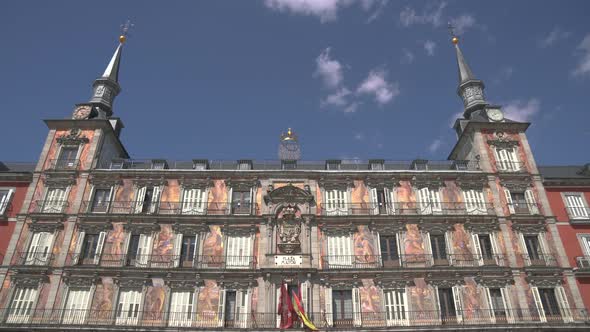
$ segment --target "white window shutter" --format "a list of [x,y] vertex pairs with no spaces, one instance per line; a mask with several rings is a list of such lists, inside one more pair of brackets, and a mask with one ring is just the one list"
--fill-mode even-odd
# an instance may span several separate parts
[[506,200],[508,207],[510,213],[513,214],[515,213],[515,209],[513,203],[513,202],[510,191],[508,189],[504,189],[504,192]]
[[534,215],[539,214],[539,210],[538,208],[535,200],[533,191],[531,189],[527,189],[524,194],[525,194],[525,198],[527,205],[528,203],[529,212]]
[[472,241],[474,249],[474,254],[475,258],[480,266],[484,264],[482,252],[478,234],[474,233],[472,233]]
[[150,210],[149,212],[153,214],[153,213],[157,213],[158,209],[159,211],[159,206],[161,190],[159,186],[154,186],[153,189],[153,193],[150,206]]
[[46,264],[51,256],[54,238],[55,238],[54,233],[42,232],[42,234],[39,243],[40,254],[39,258],[42,264]]
[[514,171],[516,171],[520,170],[520,166],[518,162],[517,153],[517,148],[515,147],[511,148],[506,150],[508,158],[510,165],[510,169]]
[[31,265],[35,264],[36,258],[38,254],[39,248],[39,243],[41,236],[41,232],[36,232],[38,233],[33,233],[33,236],[29,246],[29,249],[27,253],[26,260],[26,265]]
[[538,234],[538,240],[540,249],[540,253],[542,256],[547,265],[554,265],[557,263],[556,262],[553,257],[549,246],[546,240],[546,232],[542,232]]
[[226,295],[225,297],[226,292],[225,289],[220,289],[219,292],[218,313],[218,324],[219,328],[224,326],[225,314],[225,303]]
[[378,200],[377,189],[375,188],[371,188],[370,191],[371,200],[372,208],[373,211],[371,212],[375,215],[378,215],[380,212],[380,208]]
[[309,296],[308,292],[310,292],[310,285],[308,281],[306,281],[300,284],[301,299],[302,305],[302,306],[305,312],[305,313],[309,315],[310,309],[309,310],[310,303]]
[[78,236],[75,248],[75,252],[73,253],[72,264],[76,264],[78,263],[81,256],[82,255],[81,250],[84,240],[85,236],[85,232],[84,231],[80,231],[78,234]]
[[332,289],[329,287],[325,287],[325,307],[326,323],[328,327],[332,327],[333,325],[333,318],[332,297]]
[[573,319],[571,309],[568,302],[566,293],[564,287],[560,286],[556,286],[555,288],[555,292],[559,307],[562,317],[565,323],[569,323],[573,321]]
[[[404,233],[403,232],[399,232],[397,233],[396,234],[396,244],[398,252],[400,266],[403,266],[404,250],[403,241],[403,237]],[[379,246],[378,246],[379,248],[381,247]]]
[[3,215],[5,212],[11,200],[11,198],[14,193],[14,189],[9,189],[7,195],[2,198],[2,200],[0,200],[0,215]]
[[[431,266],[433,263],[432,249],[429,232],[423,232],[422,235],[423,236],[424,254],[426,255],[425,259],[426,263],[427,266]],[[421,257],[416,257],[417,260],[421,259],[419,258]]]
[[463,316],[462,295],[462,286],[453,286],[452,290],[455,306],[455,308],[457,316],[457,320],[459,323],[463,321]]
[[444,235],[445,235],[445,243],[447,254],[447,258],[449,262],[449,266],[454,264],[454,258],[458,258],[460,261],[464,261],[464,257],[454,257],[453,246],[452,247],[453,239],[453,232],[451,231],[446,231]]
[[495,310],[499,309],[498,308],[494,308],[494,306],[491,300],[491,296],[490,293],[489,288],[484,286],[482,288],[485,299],[488,305],[489,311],[488,309],[489,314],[487,315],[486,315],[484,311],[483,316],[487,316],[489,315],[489,317],[492,323],[495,323]]
[[361,326],[362,322],[361,315],[361,303],[360,292],[359,288],[356,287],[352,289],[353,311],[354,326]]
[[503,259],[504,259],[498,246],[497,240],[498,234],[497,232],[489,233],[492,251],[492,254],[495,260],[497,265],[502,266],[504,265]]
[[396,214],[395,203],[395,190],[391,190],[388,188],[384,188],[385,204],[386,202],[387,214],[392,215]]
[[237,302],[236,307],[236,319],[239,323],[240,328],[248,328],[248,316],[250,296],[250,290],[236,291],[236,298]]
[[[228,190],[227,209],[227,213],[228,215],[232,213],[233,203],[233,188],[230,187]],[[219,206],[215,206],[216,209],[220,209],[220,207]]]
[[135,198],[135,213],[141,213],[143,210],[143,206],[147,189],[147,187],[142,187],[138,189],[137,194]]
[[547,322],[544,309],[542,303],[539,292],[537,287],[531,287],[531,290],[537,311],[539,315],[539,318],[541,322]]
[[565,196],[567,209],[569,214],[572,219],[588,219],[589,215],[583,196],[583,194],[574,194]]
[[182,233],[177,233],[175,234],[174,243],[174,251],[173,264],[174,268],[179,266],[181,257],[180,256],[181,254],[183,235]]
[[421,214],[430,214],[432,213],[432,209],[430,200],[430,196],[429,189],[427,188],[423,188],[419,190],[418,191],[418,197],[420,210]]
[[522,232],[518,232],[519,241],[521,248],[522,252],[525,253],[524,258],[523,256],[526,267],[531,265],[530,254],[527,249],[526,244],[524,237],[524,235]]
[[431,206],[433,213],[441,213],[442,211],[442,206],[440,192],[438,188],[437,189],[433,189],[429,190],[431,199],[430,197]]
[[151,234],[141,234],[139,237],[139,242],[137,252],[137,257],[136,262],[137,266],[143,267],[147,267],[150,253],[151,255],[151,248],[152,238]]
[[94,264],[99,264],[102,252],[104,246],[104,242],[106,237],[107,232],[100,232],[99,235],[96,249],[94,257]]
[[506,310],[506,316],[509,324],[510,323],[514,323],[514,314],[512,306],[512,303],[510,295],[510,289],[507,287],[502,287],[501,289],[500,287],[503,302],[505,310]]
[[181,210],[182,214],[191,214],[192,209],[192,205],[194,201],[194,190],[185,188],[183,190],[183,194],[181,206]]

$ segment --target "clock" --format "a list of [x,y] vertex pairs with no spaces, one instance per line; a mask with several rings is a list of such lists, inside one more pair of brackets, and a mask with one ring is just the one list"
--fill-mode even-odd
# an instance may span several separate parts
[[502,121],[504,118],[503,112],[498,108],[488,108],[486,111],[487,116],[491,121],[498,122]]
[[91,106],[87,105],[81,105],[77,107],[76,108],[72,114],[72,118],[77,120],[88,119],[92,111]]

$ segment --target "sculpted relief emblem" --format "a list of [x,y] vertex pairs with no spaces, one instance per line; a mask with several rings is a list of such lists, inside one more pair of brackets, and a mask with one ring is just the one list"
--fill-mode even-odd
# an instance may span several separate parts
[[301,243],[299,238],[301,231],[301,217],[297,215],[298,211],[297,206],[287,205],[281,211],[278,216],[279,230],[278,236],[279,238],[278,248],[280,252],[287,254],[291,254],[300,250]]

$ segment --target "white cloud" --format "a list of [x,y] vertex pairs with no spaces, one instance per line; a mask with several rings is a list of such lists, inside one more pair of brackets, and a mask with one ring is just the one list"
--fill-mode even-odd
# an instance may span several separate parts
[[441,26],[443,22],[442,17],[443,11],[447,4],[446,2],[442,2],[436,7],[428,7],[419,14],[416,10],[409,6],[403,9],[400,13],[399,21],[402,26],[407,27],[416,24],[430,24],[436,27]]
[[376,20],[383,12],[388,3],[388,0],[361,0],[361,2],[362,6],[365,11],[372,11],[371,15],[367,19],[366,23],[370,23]]
[[424,44],[424,48],[429,56],[433,56],[434,55],[434,51],[436,46],[436,43],[430,40],[427,40]]
[[511,66],[505,66],[499,71],[493,81],[494,84],[499,84],[510,79],[512,76],[514,72],[514,68]]
[[540,111],[540,102],[537,98],[532,98],[525,102],[518,100],[512,101],[508,103],[502,108],[506,118],[514,121],[523,122],[529,122],[534,115]]
[[403,64],[412,64],[415,58],[414,54],[409,50],[404,48],[405,49],[402,49],[403,54],[400,62]]
[[365,138],[363,133],[357,133],[352,137],[356,140],[364,140],[364,138]]
[[590,35],[588,33],[582,41],[578,46],[577,49],[581,51],[581,58],[578,64],[572,73],[575,76],[587,75],[590,74]]
[[320,76],[326,86],[330,88],[335,88],[340,84],[343,79],[343,69],[341,64],[338,60],[333,60],[330,56],[330,48],[326,48],[316,59],[316,70],[313,76]]
[[344,113],[353,113],[357,111],[360,104],[359,102],[352,102],[352,103],[345,107],[343,110]]
[[343,106],[347,105],[348,103],[347,97],[351,94],[350,90],[344,87],[342,88],[332,94],[328,95],[322,102],[322,105]]
[[450,22],[454,29],[454,33],[457,35],[463,35],[467,29],[473,27],[476,23],[475,19],[472,15],[466,14],[461,15],[461,16],[454,18],[451,19]]
[[391,83],[387,82],[386,77],[387,75],[385,71],[379,70],[380,71],[374,70],[369,73],[367,78],[361,83],[357,89],[357,94],[366,94],[374,96],[375,100],[378,104],[383,105],[391,102],[394,98],[400,94],[399,85],[397,82]]
[[361,9],[366,12],[374,10],[368,20],[370,22],[376,19],[380,14],[387,2],[387,0],[265,0],[264,3],[267,8],[280,12],[287,12],[293,14],[308,16],[315,16],[319,18],[322,23],[332,22],[337,20],[337,15],[339,10],[357,3],[360,5]]
[[555,26],[549,33],[546,37],[541,40],[540,39],[539,45],[540,47],[545,48],[551,46],[556,43],[556,42],[561,40],[566,39],[571,36],[571,32],[567,31],[564,30],[559,27]]
[[428,150],[432,153],[433,153],[439,150],[443,143],[443,142],[441,138],[437,138],[439,139],[436,139],[429,145]]

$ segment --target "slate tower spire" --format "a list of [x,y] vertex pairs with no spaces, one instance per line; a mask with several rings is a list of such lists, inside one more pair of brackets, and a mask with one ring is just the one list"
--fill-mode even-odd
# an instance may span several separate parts
[[484,89],[485,87],[483,82],[475,77],[465,59],[459,45],[459,38],[453,34],[452,41],[455,47],[457,60],[459,79],[459,85],[457,91],[458,95],[462,98],[464,105],[464,114],[465,119],[470,119],[473,112],[483,108],[487,105],[484,94]]

